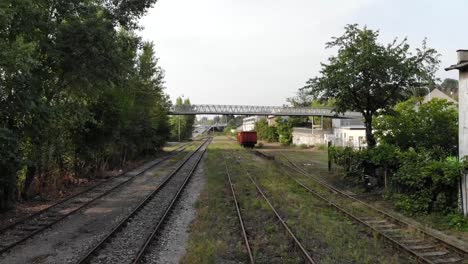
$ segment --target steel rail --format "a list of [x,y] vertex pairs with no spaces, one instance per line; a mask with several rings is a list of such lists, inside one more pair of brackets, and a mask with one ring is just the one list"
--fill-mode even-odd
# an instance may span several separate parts
[[[99,199],[117,189],[132,180],[136,177],[144,173],[153,168],[157,165],[170,158],[176,155],[185,149],[185,145],[178,148],[169,152],[170,154],[164,157],[135,175],[130,177],[110,189],[95,197],[90,200],[85,202],[79,206],[72,210],[66,213],[61,215],[56,219],[45,225],[43,225],[25,236],[8,245],[4,246],[0,249],[0,254],[8,251],[19,244],[27,240],[40,233],[74,213],[80,210],[91,203]],[[58,202],[51,206],[39,211],[20,220],[0,230],[0,234],[3,234],[21,224],[24,224],[26,221],[31,220],[38,215],[46,213],[72,199],[85,194],[97,188],[110,181],[110,179],[101,182],[67,198],[63,200]],[[133,170],[142,166],[135,166],[118,175],[117,177],[121,177]]]
[[108,240],[124,227],[125,224],[135,215],[158,193],[160,189],[164,187],[181,168],[211,139],[208,139],[195,150],[188,156],[166,177],[162,183],[158,185],[156,189],[154,190],[141,201],[127,216],[114,226],[110,232],[103,238],[76,263],[88,263],[93,256],[98,251],[106,244]]
[[[185,188],[198,166],[204,155],[206,151],[206,147],[197,159],[195,164],[192,167],[188,174],[185,178],[183,183],[180,187],[175,195],[171,200],[170,204],[167,206],[165,211],[158,223],[150,234],[146,238],[144,243],[138,252],[135,258],[132,262],[133,264],[140,263],[144,255],[150,244],[165,222],[166,219],[169,215],[173,208],[175,204],[179,199],[182,192]],[[211,139],[207,139],[207,146],[211,143]]]
[[315,264],[318,263],[314,261],[302,244],[278,212],[270,201],[253,178],[252,177],[250,173],[242,166],[239,158],[237,158],[237,161],[240,167],[248,177],[257,190],[262,196],[274,213],[278,220],[282,225],[298,247],[303,255],[305,260],[309,263]]
[[[308,173],[294,163],[283,154],[280,154],[293,166],[284,165],[306,176],[310,177],[330,191],[346,197],[384,216],[384,218],[390,219],[392,222],[397,223],[403,226],[410,227],[417,230],[430,239],[437,241],[440,245],[447,249],[451,249],[465,258],[466,251],[448,243],[406,222],[396,218],[389,214],[375,207],[349,195],[318,178]],[[432,260],[419,254],[407,246],[371,225],[344,208],[322,195],[294,177],[287,171],[283,169],[284,172],[292,179],[302,187],[315,196],[324,201],[328,204],[334,207],[347,216],[357,222],[371,229],[400,248],[409,253],[424,263],[439,263],[440,260]]]
[[240,208],[236,195],[229,171],[226,160],[226,156],[223,155],[226,173],[230,187],[234,202],[236,209],[239,222],[244,240],[244,241],[246,248],[250,261],[251,264],[255,263],[254,259],[248,239],[244,223],[240,209]]

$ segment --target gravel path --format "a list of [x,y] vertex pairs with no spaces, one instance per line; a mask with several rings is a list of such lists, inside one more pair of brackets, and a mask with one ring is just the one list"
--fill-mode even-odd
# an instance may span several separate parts
[[199,158],[203,154],[203,150],[208,145],[205,145],[185,163],[177,173],[167,181],[165,185],[157,191],[153,197],[135,214],[132,217],[116,234],[107,240],[105,245],[96,252],[89,261],[91,263],[131,263],[148,236],[161,219],[166,209],[179,189],[185,181],[193,167]]
[[195,204],[198,199],[200,194],[204,187],[206,182],[206,177],[203,170],[203,159],[197,170],[188,184],[170,217],[168,218],[167,223],[152,243],[145,257],[145,263],[179,263],[180,259],[185,255],[187,243],[189,238],[189,231],[190,223],[196,218],[196,211]]
[[[0,256],[0,263],[10,264],[17,263],[75,263],[88,247],[96,243],[118,222],[126,215],[145,197],[158,186],[163,179],[160,175],[165,175],[172,170],[171,161],[167,160],[158,165],[116,191],[102,198],[95,201],[85,208],[74,214],[40,234],[30,239],[6,253]],[[131,172],[136,174],[143,166]]]

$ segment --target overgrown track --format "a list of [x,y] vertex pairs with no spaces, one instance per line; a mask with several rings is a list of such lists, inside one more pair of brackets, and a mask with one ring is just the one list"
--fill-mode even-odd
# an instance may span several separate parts
[[225,165],[226,173],[230,187],[232,194],[237,213],[238,218],[240,226],[241,226],[242,234],[248,255],[249,257],[250,263],[255,263],[252,253],[247,234],[246,232],[244,223],[240,209],[237,199],[236,195],[229,171],[227,164],[226,158],[227,157],[223,156]]
[[237,161],[237,162],[239,166],[247,176],[253,185],[254,185],[258,192],[264,199],[269,206],[272,211],[287,233],[293,240],[303,256],[304,260],[308,263],[316,264],[317,263],[313,259],[299,240],[287,224],[273,205],[269,199],[265,194],[251,175],[249,171],[244,167],[242,165],[239,157],[238,156]]
[[137,263],[143,260],[145,252],[160,229],[190,178],[202,158],[211,139],[208,139],[178,165],[176,169],[171,172],[158,187],[154,190],[126,217],[121,221],[96,245],[90,249],[78,263]]
[[134,175],[129,175],[130,171],[135,168],[130,169],[124,172],[117,177],[101,181],[83,191],[69,197],[43,210],[37,212],[14,223],[0,230],[0,254],[7,251],[28,239],[38,234],[72,214],[96,200],[106,195],[129,182],[162,162],[176,155],[184,150],[187,146],[181,146],[176,149],[172,150],[169,154],[149,164],[141,171]]
[[[395,245],[401,250],[408,253],[414,257],[420,262],[425,263],[467,263],[468,252],[464,249],[458,247],[440,239],[412,225],[394,217],[386,212],[347,194],[331,185],[321,179],[310,174],[289,159],[284,154],[280,154],[286,162],[280,162],[285,166],[301,174],[311,178],[320,186],[324,187],[328,193],[313,188],[294,177],[286,170],[283,171],[292,179],[309,192],[333,207],[354,221],[370,229]],[[337,195],[345,200],[340,202],[336,199]]]

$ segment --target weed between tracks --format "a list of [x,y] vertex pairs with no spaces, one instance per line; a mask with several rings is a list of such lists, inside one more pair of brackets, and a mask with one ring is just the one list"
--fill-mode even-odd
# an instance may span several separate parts
[[[468,241],[468,230],[451,225],[451,215],[446,216],[441,214],[436,213],[425,215],[405,215],[396,211],[393,205],[390,201],[384,199],[382,195],[378,195],[366,193],[363,187],[351,184],[347,181],[343,180],[339,170],[335,166],[332,174],[328,173],[327,162],[327,153],[323,151],[314,151],[305,153],[303,152],[292,151],[287,153],[289,159],[301,167],[309,173],[326,181],[338,187],[343,190],[350,190],[354,193],[360,195],[366,202],[378,207],[390,213],[398,218],[401,218],[409,222],[414,221],[416,225],[419,223],[424,227],[429,227],[441,231],[446,234],[459,239],[467,243]],[[301,177],[304,179],[304,183],[313,183],[314,181],[306,177]],[[272,152],[278,157],[279,152]],[[445,238],[450,241],[451,237]],[[347,182],[349,184],[343,184],[343,182]]]
[[397,251],[385,246],[381,241],[376,238],[368,236],[364,231],[338,212],[313,196],[285,175],[284,171],[271,161],[261,160],[252,161],[252,154],[245,154],[244,163],[255,177],[277,208],[286,219],[292,229],[304,245],[319,263],[408,263],[412,262],[404,256],[399,255]]
[[[205,163],[208,181],[199,201],[197,218],[192,225],[189,245],[182,263],[247,263],[248,259],[236,213],[225,172],[223,154],[234,153],[241,158],[242,164],[248,169],[310,254],[320,263],[407,263],[411,261],[398,255],[395,250],[387,247],[378,239],[369,236],[346,218],[311,195],[286,176],[274,162],[259,158],[238,147],[236,143],[225,138],[218,137],[210,145]],[[239,201],[253,253],[257,263],[304,263],[302,257],[267,205],[235,161],[231,158],[228,163]]]

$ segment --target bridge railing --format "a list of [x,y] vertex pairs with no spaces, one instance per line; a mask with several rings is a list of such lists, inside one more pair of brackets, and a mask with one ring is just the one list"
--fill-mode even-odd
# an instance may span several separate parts
[[183,105],[181,106],[173,106],[171,110],[171,114],[178,115],[187,115],[210,114],[249,115],[261,115],[266,116],[270,115],[279,116],[318,116],[342,118],[362,118],[361,114],[357,112],[347,112],[343,114],[334,113],[331,108],[323,107],[296,107],[274,106],[260,106],[238,105]]

